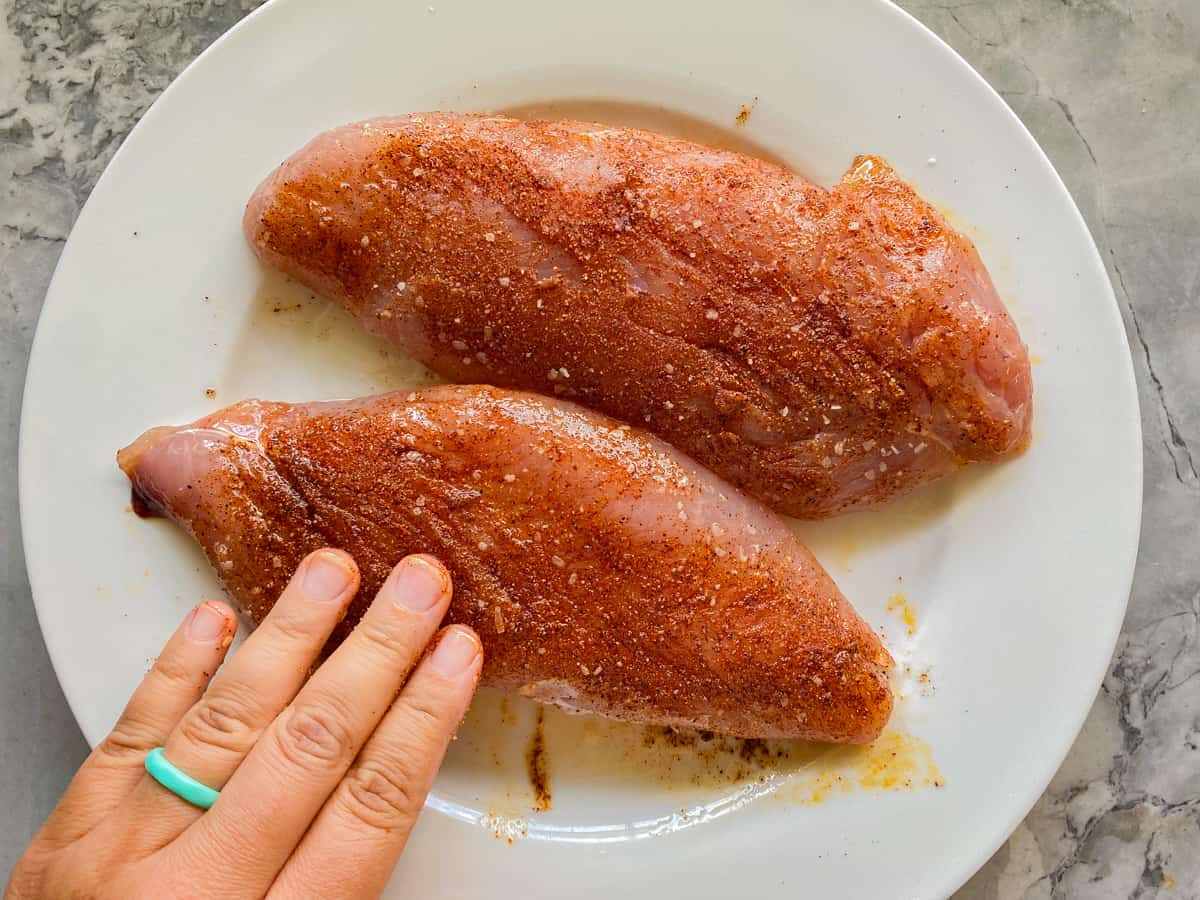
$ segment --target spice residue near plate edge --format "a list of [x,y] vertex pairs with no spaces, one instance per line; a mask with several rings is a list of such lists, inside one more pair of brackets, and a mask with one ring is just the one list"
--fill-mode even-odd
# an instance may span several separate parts
[[539,706],[535,715],[534,729],[526,756],[528,774],[534,797],[534,811],[545,811],[551,808],[551,794],[549,782],[548,761],[546,752],[544,728],[545,708]]
[[915,611],[903,592],[895,592],[889,599],[886,607],[888,611],[895,614],[904,626],[909,637],[914,636],[916,631],[917,623]]
[[[728,803],[729,798],[744,795],[733,807],[773,794],[774,801],[810,805],[853,790],[879,792],[942,786],[943,780],[928,743],[904,730],[898,718],[872,746],[848,747],[800,741],[743,740],[710,733],[634,724],[587,715],[573,714],[483,687],[447,756],[445,771],[453,782],[463,777],[478,787],[469,792],[485,804],[470,817],[499,837],[511,841],[528,835],[549,814],[555,823],[566,821],[585,831],[594,824],[591,806],[580,802],[583,790],[635,794],[641,803],[669,818],[684,810]],[[565,830],[556,823],[550,830]]]

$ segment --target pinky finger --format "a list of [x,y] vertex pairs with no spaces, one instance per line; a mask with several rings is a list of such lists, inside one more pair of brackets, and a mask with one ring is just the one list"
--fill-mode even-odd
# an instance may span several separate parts
[[419,665],[341,783],[336,787],[272,887],[269,898],[309,895],[327,898],[354,898],[380,895],[401,853],[453,735],[469,707],[481,671],[482,651],[477,635],[468,628],[453,625],[443,631],[433,652]]
[[142,777],[145,754],[160,745],[186,711],[198,700],[228,650],[238,622],[228,605],[214,600],[196,605],[173,634],[134,693],[109,735],[96,747],[75,776],[46,826],[58,838],[71,841],[82,835],[129,794]]

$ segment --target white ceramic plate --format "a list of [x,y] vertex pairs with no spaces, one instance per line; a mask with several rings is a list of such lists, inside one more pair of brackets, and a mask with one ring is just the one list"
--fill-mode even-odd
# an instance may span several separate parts
[[[882,792],[857,788],[816,804],[754,798],[789,779],[768,779],[765,787],[666,787],[615,764],[602,775],[572,769],[571,747],[550,748],[556,802],[551,812],[479,823],[481,813],[521,813],[522,790],[469,749],[494,738],[483,723],[470,726],[409,846],[397,879],[426,896],[605,897],[635,885],[638,896],[938,897],[950,893],[990,856],[1035,801],[1072,743],[1101,680],[1125,609],[1137,541],[1141,487],[1139,419],[1128,350],[1109,282],[1080,216],[1045,156],[1003,102],[960,58],[907,15],[877,0],[844,3],[693,0],[513,1],[277,0],[242,22],[191,66],[144,117],[95,188],[64,251],[38,327],[25,398],[20,461],[24,539],[38,613],[58,675],[87,739],[96,743],[185,609],[217,586],[198,552],[171,525],[135,519],[112,453],[150,424],[184,421],[248,395],[293,401],[360,394],[413,383],[419,370],[358,333],[345,317],[265,276],[242,243],[241,205],[262,176],[318,130],[371,115],[437,108],[476,110],[581,98],[653,104],[729,129],[744,103],[752,113],[736,135],[761,145],[815,180],[830,185],[857,152],[881,153],[974,237],[1035,356],[1036,411],[1033,448],[1016,463],[951,479],[887,512],[804,526],[803,534],[865,616],[882,628],[905,665],[898,723],[930,748],[946,786]],[[899,580],[917,619],[911,635],[885,607]],[[603,756],[610,733],[582,727],[576,737]],[[520,744],[522,723],[509,724],[505,739]]]

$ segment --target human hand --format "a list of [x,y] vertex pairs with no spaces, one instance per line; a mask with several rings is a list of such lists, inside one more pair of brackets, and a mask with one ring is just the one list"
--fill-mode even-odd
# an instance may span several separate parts
[[[50,896],[127,897],[359,897],[379,895],[391,874],[453,734],[469,706],[482,665],[482,650],[476,633],[460,625],[443,629],[432,652],[421,658],[450,604],[451,580],[445,569],[430,556],[409,556],[395,568],[353,634],[306,680],[313,662],[359,587],[358,569],[347,553],[326,549],[307,556],[268,616],[215,678],[237,626],[229,606],[211,600],[193,609],[150,669],[109,736],[88,757],[49,818],[18,862],[4,896],[10,900]],[[143,769],[147,752],[159,746],[178,769],[222,793],[208,812],[191,805],[160,785]]]

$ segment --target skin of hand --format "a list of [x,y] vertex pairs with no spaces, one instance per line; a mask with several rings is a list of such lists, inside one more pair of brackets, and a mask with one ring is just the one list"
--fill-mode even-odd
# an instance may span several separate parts
[[[437,560],[425,555],[406,556],[394,569],[353,634],[309,677],[321,648],[359,588],[359,572],[353,560],[341,551],[323,548],[304,559],[272,611],[215,677],[238,625],[230,607],[211,600],[195,607],[166,645],[107,738],[91,754],[17,864],[5,893],[6,900],[64,896],[112,897],[371,897],[381,893],[398,859],[450,741],[468,708],[482,666],[482,649],[476,633],[457,624],[438,630],[453,591],[450,576]],[[143,770],[146,753],[160,745],[174,766],[222,793],[208,812],[195,807],[160,786]]]

